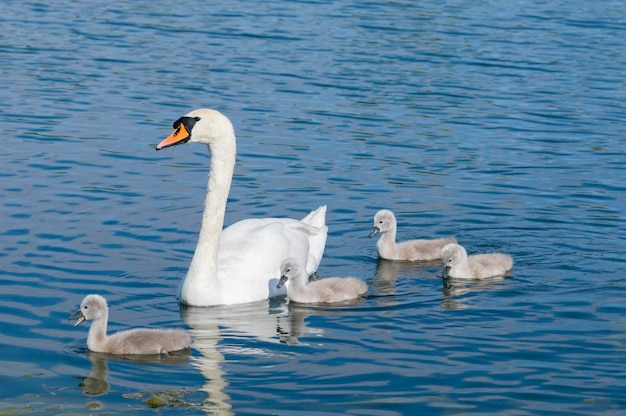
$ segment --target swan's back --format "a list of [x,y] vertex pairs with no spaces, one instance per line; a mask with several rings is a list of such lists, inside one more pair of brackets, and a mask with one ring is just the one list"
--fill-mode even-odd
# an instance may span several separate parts
[[220,242],[220,258],[219,263],[226,262],[236,262],[238,257],[247,258],[255,258],[266,264],[268,257],[255,256],[248,254],[244,256],[243,252],[256,252],[260,245],[273,247],[279,250],[289,250],[288,255],[277,254],[268,258],[276,261],[274,267],[277,273],[280,266],[280,262],[286,257],[307,258],[306,270],[310,275],[317,270],[322,259],[327,237],[328,228],[325,223],[325,218],[327,206],[323,205],[312,211],[301,220],[297,220],[289,218],[264,218],[240,220],[223,230]]

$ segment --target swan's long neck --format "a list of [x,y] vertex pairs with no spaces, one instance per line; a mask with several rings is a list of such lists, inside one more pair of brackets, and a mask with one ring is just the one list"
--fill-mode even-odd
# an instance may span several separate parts
[[211,164],[207,192],[199,237],[192,261],[185,280],[182,285],[180,296],[183,303],[199,306],[219,303],[218,256],[227,200],[234,170],[236,155],[236,144],[233,132],[231,138],[208,145],[211,156]]
[[98,352],[102,352],[102,348],[101,348],[106,341],[107,335],[106,336],[108,317],[108,307],[102,316],[92,321],[91,325],[89,330],[87,343],[90,350]]

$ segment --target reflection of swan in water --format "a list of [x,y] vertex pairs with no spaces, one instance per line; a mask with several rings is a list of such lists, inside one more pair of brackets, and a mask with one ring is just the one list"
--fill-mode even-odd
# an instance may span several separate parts
[[108,360],[128,361],[140,363],[145,363],[169,365],[183,365],[187,363],[191,354],[190,350],[186,349],[165,355],[129,355],[121,357],[118,355],[88,351],[86,355],[87,359],[91,362],[92,368],[86,377],[78,376],[81,381],[79,387],[83,393],[88,396],[98,396],[108,393],[110,385],[107,380],[108,372]]
[[296,314],[291,315],[291,307],[288,315],[284,297],[246,304],[203,307],[181,306],[181,315],[192,337],[192,349],[202,354],[194,358],[193,365],[197,367],[206,380],[201,390],[206,392],[208,396],[202,407],[209,414],[232,415],[230,397],[224,390],[228,385],[227,373],[222,367],[224,357],[221,351],[228,350],[240,354],[268,354],[257,348],[248,348],[236,342],[237,347],[219,346],[222,339],[253,338],[268,342],[297,343],[297,337],[308,332],[303,319]]

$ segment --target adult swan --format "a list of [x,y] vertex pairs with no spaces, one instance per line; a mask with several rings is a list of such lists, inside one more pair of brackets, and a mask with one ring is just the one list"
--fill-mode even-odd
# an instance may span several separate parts
[[326,206],[321,206],[301,220],[279,218],[245,219],[223,229],[225,210],[236,159],[236,140],[233,126],[227,117],[217,111],[208,109],[197,109],[173,122],[174,132],[156,146],[156,150],[189,142],[207,143],[211,157],[211,162],[206,199],[198,241],[188,272],[179,289],[179,298],[181,303],[194,306],[203,306],[237,304],[257,301],[286,293],[275,288],[280,276],[280,265],[283,258],[294,257],[306,265],[306,273],[315,273],[322,257],[327,237],[327,227],[325,223]]

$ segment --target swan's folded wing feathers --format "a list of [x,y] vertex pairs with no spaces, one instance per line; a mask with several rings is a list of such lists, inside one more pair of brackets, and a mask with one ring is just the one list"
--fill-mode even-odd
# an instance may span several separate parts
[[[237,222],[223,231],[220,243],[219,264],[234,261],[238,258],[250,260],[251,253],[266,253],[268,255],[262,257],[258,254],[252,254],[252,257],[264,261],[268,259],[276,259],[276,277],[280,277],[278,268],[282,258],[293,257],[300,259],[307,258],[306,271],[310,274],[316,271],[321,261],[323,254],[327,237],[327,226],[324,225],[320,227],[289,218],[265,218],[261,219],[249,219]],[[317,208],[316,215],[322,215]]]
[[325,226],[325,217],[327,209],[327,205],[323,205],[312,211],[300,221],[311,225],[315,227],[320,228]]
[[286,294],[286,287],[276,288],[280,275],[280,264],[283,258],[294,257],[305,260],[309,258],[309,237],[293,224],[303,225],[299,221],[291,219],[274,219],[277,221],[252,220],[246,221],[245,228],[238,223],[239,233],[223,233],[218,258],[218,276],[220,284],[220,291],[230,294],[230,299],[240,303],[251,301],[243,298],[246,293],[253,293],[260,289],[257,276],[265,276],[266,282],[262,287],[266,293],[265,297],[272,297]]

